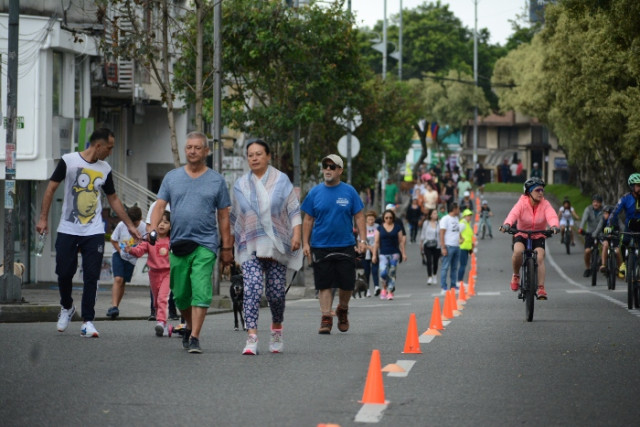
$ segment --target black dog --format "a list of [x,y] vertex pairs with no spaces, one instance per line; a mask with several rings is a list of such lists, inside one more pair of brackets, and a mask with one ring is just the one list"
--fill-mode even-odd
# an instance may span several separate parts
[[362,293],[366,294],[368,286],[364,280],[364,278],[365,278],[363,273],[358,273],[357,276],[357,280],[356,278],[353,294],[353,298],[356,298],[356,294],[357,292],[359,298],[362,298]]
[[243,276],[240,270],[234,266],[232,267],[231,284],[229,292],[231,297],[234,315],[234,330],[239,330],[238,315],[242,324],[242,329],[246,331],[243,315],[243,305],[244,289]]

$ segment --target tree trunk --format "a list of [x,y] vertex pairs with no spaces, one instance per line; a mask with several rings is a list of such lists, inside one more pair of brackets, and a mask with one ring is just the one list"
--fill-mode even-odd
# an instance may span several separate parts
[[196,130],[203,133],[203,81],[202,83],[203,58],[203,2],[200,0],[195,1],[196,11],[197,32],[196,37],[196,71],[195,75],[196,79],[195,92],[195,122]]
[[167,105],[167,115],[170,132],[170,141],[174,164],[176,168],[180,167],[180,163],[175,125],[174,109],[173,104],[173,93],[171,87],[171,83],[169,71],[169,64],[170,58],[168,49],[169,39],[168,23],[169,19],[169,15],[168,0],[163,0],[162,5],[162,12],[163,16],[162,23],[162,35],[163,39],[162,56],[163,85],[165,89],[165,101]]

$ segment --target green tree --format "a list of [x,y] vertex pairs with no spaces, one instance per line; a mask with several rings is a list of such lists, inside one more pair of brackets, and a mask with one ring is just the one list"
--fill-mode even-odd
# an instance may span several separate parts
[[637,148],[639,134],[640,112],[635,108],[640,100],[638,85],[640,74],[640,61],[636,52],[640,41],[640,35],[630,22],[639,22],[640,8],[635,1],[623,0],[615,2],[597,1],[566,1],[556,6],[547,8],[545,28],[527,45],[522,45],[497,63],[493,82],[513,87],[499,89],[500,101],[503,108],[512,108],[539,117],[556,133],[570,163],[578,173],[578,178],[585,191],[603,191],[611,201],[625,188],[626,178],[630,172],[640,168],[640,160]]

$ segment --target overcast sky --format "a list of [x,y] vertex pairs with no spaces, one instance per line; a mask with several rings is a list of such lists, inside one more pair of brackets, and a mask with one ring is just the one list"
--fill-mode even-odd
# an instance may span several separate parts
[[[516,15],[520,15],[526,10],[527,0],[477,0],[477,10],[478,28],[488,28],[491,35],[491,43],[497,43],[504,45],[507,39],[512,34],[512,28],[509,20],[516,20]],[[382,20],[384,16],[384,0],[352,0],[352,10],[356,16],[357,26],[367,26],[372,27],[378,20]],[[453,14],[461,20],[464,26],[470,29],[474,29],[474,0],[441,0],[441,4],[448,4]],[[399,13],[400,0],[387,0],[387,19]],[[425,3],[425,0],[402,0],[403,9],[414,9],[419,5]]]

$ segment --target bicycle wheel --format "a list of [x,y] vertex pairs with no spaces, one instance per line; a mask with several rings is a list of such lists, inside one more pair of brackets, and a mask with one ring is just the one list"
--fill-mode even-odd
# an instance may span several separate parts
[[564,242],[566,249],[566,253],[570,255],[571,239],[569,228],[565,229],[564,238]]
[[485,237],[486,229],[486,225],[483,221],[482,225],[481,236],[482,239],[486,238]]
[[627,301],[629,310],[633,308],[635,296],[635,266],[636,268],[635,250],[631,249],[628,256],[626,268],[626,278],[628,290]]
[[591,284],[592,286],[596,286],[597,281],[597,277],[599,269],[600,260],[598,246],[597,244],[592,248],[591,255]]
[[634,306],[636,309],[640,308],[640,281],[639,283],[640,277],[640,264],[638,264],[638,260],[635,256],[636,261],[635,266],[633,277],[634,281]]
[[524,293],[524,297],[526,309],[526,319],[529,323],[533,320],[534,308],[534,302],[536,298],[536,292],[537,288],[536,277],[535,262],[533,258],[527,258],[525,261],[524,270],[524,274],[523,276],[525,281],[523,288],[527,291]]
[[617,275],[617,263],[615,251],[611,246],[608,250],[607,263],[607,279],[608,289],[615,290]]

